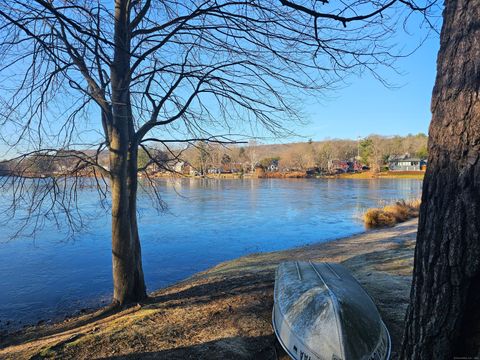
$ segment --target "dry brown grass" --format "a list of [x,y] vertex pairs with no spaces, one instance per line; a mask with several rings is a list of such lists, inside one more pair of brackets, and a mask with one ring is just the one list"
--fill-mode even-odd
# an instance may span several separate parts
[[412,218],[418,217],[421,200],[419,199],[413,199],[411,200],[399,200],[392,204],[387,205],[382,208],[376,208],[368,209],[363,215],[364,223],[368,228],[372,228],[388,226],[392,226],[398,223],[400,223]]
[[409,298],[417,222],[413,220],[394,227],[363,233],[347,238],[278,252],[254,254],[224,263],[168,288],[152,293],[146,302],[121,311],[104,309],[56,324],[44,324],[25,329],[19,333],[0,337],[0,359],[13,360],[63,359],[80,360],[104,359],[117,360],[157,359],[180,360],[250,359],[283,360],[289,359],[276,340],[271,324],[275,268],[281,261],[302,260],[339,262],[345,265],[373,298],[390,332],[392,340],[392,359],[396,359],[403,332],[403,323]]
[[302,171],[291,171],[289,172],[267,172],[262,176],[265,178],[272,178],[279,179],[288,178],[286,179],[293,178],[306,178],[307,176],[306,172]]
[[369,171],[365,171],[357,173],[346,173],[333,176],[336,178],[349,179],[416,179],[423,180],[425,172],[423,171],[386,171],[377,173]]

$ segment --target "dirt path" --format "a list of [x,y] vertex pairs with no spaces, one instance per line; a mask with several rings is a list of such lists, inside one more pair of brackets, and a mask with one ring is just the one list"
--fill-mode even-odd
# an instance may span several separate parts
[[105,309],[58,324],[34,327],[15,335],[0,339],[0,359],[35,359],[50,358],[73,359],[287,359],[274,337],[271,325],[271,317],[274,271],[277,264],[283,260],[301,259],[340,262],[347,266],[375,300],[392,336],[394,353],[398,348],[402,333],[402,323],[408,300],[411,277],[417,221],[412,220],[392,228],[377,230],[327,243],[313,245],[286,251],[252,255],[224,263],[173,286],[153,293],[150,301],[120,312],[113,312]]

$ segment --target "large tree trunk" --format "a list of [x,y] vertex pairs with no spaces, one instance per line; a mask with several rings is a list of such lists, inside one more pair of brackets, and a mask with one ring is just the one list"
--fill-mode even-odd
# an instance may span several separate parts
[[126,171],[112,171],[112,258],[114,291],[113,300],[115,304],[121,305],[142,300],[146,297],[146,291],[142,267],[141,252],[136,216],[136,171],[134,179],[128,170],[129,156],[125,153],[125,158],[117,153],[111,152],[110,159],[111,157],[112,170],[124,168]]
[[433,118],[430,126],[429,161],[424,183],[417,239],[410,305],[407,311],[405,332],[401,355],[402,359],[450,359],[463,356],[472,357],[480,355],[480,133],[480,0],[446,0],[437,69],[437,76],[432,101]]
[[128,0],[115,0],[115,47],[114,62],[111,67],[112,101],[112,125],[110,143],[110,166],[112,190],[112,256],[114,291],[113,302],[120,305],[141,300],[146,297],[146,292],[142,267],[141,254],[136,215],[137,185],[137,145],[134,132],[129,90],[130,82],[130,44]]

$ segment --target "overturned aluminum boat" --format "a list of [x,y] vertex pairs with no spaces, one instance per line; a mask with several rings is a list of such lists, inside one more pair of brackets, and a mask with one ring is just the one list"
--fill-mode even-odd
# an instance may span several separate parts
[[381,318],[375,305],[370,297],[343,265],[332,263],[291,262],[280,263],[276,273],[274,296],[273,325],[277,338],[288,354],[295,360],[379,360],[389,359],[391,344],[388,331]]

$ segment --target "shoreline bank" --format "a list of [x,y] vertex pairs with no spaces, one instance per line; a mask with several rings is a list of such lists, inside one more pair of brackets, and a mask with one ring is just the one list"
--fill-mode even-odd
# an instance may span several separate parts
[[[202,176],[196,175],[187,175],[157,174],[149,175],[149,179],[197,179],[201,180],[205,179],[210,180],[246,180],[269,179],[280,179],[284,180],[299,179],[353,179],[357,180],[388,179],[414,179],[423,180],[425,171],[388,171],[377,173],[365,172],[333,174],[310,174],[300,171],[293,171],[291,172],[278,172],[264,173],[264,175],[259,176],[252,173],[245,174],[237,173],[210,174]],[[51,177],[61,178],[65,176],[61,175],[25,175],[21,176],[13,174],[0,174],[0,177],[16,177],[36,179],[47,179]],[[96,176],[90,175],[83,175],[80,177],[89,178],[93,178]],[[143,178],[147,177],[140,173],[139,178]]]
[[378,173],[373,173],[368,171],[353,173],[329,174],[308,174],[307,172],[295,171],[290,172],[266,172],[259,176],[252,173],[242,175],[238,173],[226,174],[212,174],[201,176],[193,176],[187,175],[181,176],[161,175],[152,177],[159,179],[201,179],[224,180],[245,180],[268,179],[280,179],[284,180],[299,179],[352,179],[356,180],[389,179],[414,179],[423,180],[426,171],[386,171]]
[[119,312],[114,312],[106,308],[56,324],[35,326],[0,339],[0,358],[10,359],[45,358],[86,359],[99,358],[122,359],[151,359],[155,358],[182,359],[186,358],[205,359],[226,358],[249,359],[288,359],[275,339],[271,325],[271,317],[274,271],[279,262],[293,259],[340,262],[346,266],[374,299],[392,336],[394,355],[398,348],[403,330],[403,319],[409,296],[417,220],[413,219],[391,228],[373,230],[325,243],[319,243],[283,251],[255,254],[222,263],[172,286],[152,293],[149,301]]

